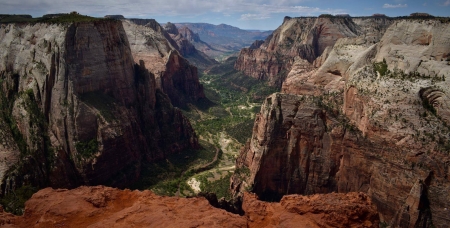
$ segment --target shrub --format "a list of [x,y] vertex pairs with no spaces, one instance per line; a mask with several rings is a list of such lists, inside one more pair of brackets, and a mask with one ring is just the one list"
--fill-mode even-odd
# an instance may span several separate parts
[[17,189],[8,193],[4,197],[0,199],[0,203],[6,211],[17,215],[21,215],[24,213],[24,209],[25,203],[37,190],[38,189],[34,187],[29,185],[24,185]]
[[98,141],[95,139],[93,139],[86,142],[77,142],[75,146],[78,153],[81,157],[85,158],[89,158],[93,156],[98,150]]
[[388,71],[388,66],[385,59],[383,59],[383,62],[378,62],[373,64],[374,70],[377,72],[382,76],[386,76]]

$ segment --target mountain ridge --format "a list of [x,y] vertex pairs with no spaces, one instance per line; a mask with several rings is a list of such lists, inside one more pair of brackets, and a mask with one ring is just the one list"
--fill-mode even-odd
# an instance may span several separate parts
[[222,57],[221,59],[228,56],[233,53],[239,51],[242,47],[250,46],[253,41],[259,39],[263,39],[271,33],[271,31],[260,32],[244,30],[230,25],[220,24],[222,25],[215,25],[207,23],[173,23],[178,27],[188,27],[190,30],[199,35],[200,39],[210,45],[214,50],[209,50],[206,48],[199,47],[204,53],[212,57],[217,58]]

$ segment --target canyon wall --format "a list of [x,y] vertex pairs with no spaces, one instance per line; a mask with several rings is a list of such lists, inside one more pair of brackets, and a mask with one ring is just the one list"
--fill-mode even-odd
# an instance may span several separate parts
[[198,147],[197,139],[189,122],[178,109],[173,107],[168,96],[158,89],[155,77],[142,60],[138,66],[134,61],[126,33],[120,21],[112,20],[95,20],[91,22],[16,24],[2,24],[0,31],[1,116],[0,120],[2,141],[0,171],[2,195],[25,185],[40,188],[48,186],[72,188],[81,185],[107,184],[114,186],[124,186],[138,178],[142,161],[151,161],[164,158],[167,154],[180,152],[185,149]]
[[172,39],[170,35],[153,19],[131,19],[127,20],[121,20],[129,41],[132,55],[135,62],[143,61],[146,67],[151,73],[155,75],[156,83],[157,88],[161,90],[168,95],[172,102],[176,106],[185,106],[187,102],[192,102],[204,97],[203,87],[198,80],[198,72],[197,68],[189,63],[180,53],[184,49],[180,49],[176,41]]
[[[237,160],[238,174],[233,175],[231,186],[236,193],[250,189],[265,200],[278,200],[285,194],[306,194],[361,191],[367,193],[376,205],[382,222],[393,227],[446,227],[450,222],[449,210],[450,200],[446,192],[450,192],[450,146],[449,127],[448,122],[450,74],[448,37],[450,23],[432,20],[396,20],[379,35],[376,26],[368,27],[357,36],[338,39],[333,46],[326,47],[321,55],[313,62],[297,57],[291,60],[293,64],[282,86],[282,91],[267,98],[256,118],[251,139],[242,150]],[[356,24],[369,23],[353,19]]]
[[215,64],[219,63],[213,59],[209,57],[203,52],[197,49],[197,47],[204,48],[204,47],[211,48],[209,45],[200,40],[199,35],[194,33],[186,26],[179,28],[178,29],[175,25],[169,22],[164,25],[164,29],[176,43],[176,48],[180,53],[184,57],[189,60],[190,63],[196,66],[200,69],[205,69]]
[[367,34],[367,39],[373,42],[377,42],[379,37],[391,22],[391,20],[386,18],[381,19],[371,18],[364,18],[356,19],[344,17],[340,17],[330,18],[326,17],[296,18],[285,17],[283,24],[272,33],[259,48],[246,48],[242,49],[235,64],[235,69],[241,71],[245,74],[254,78],[268,81],[270,85],[280,87],[294,64],[294,59],[299,58],[306,60],[311,64],[329,48],[332,48],[338,39],[346,37],[356,37],[362,34]]

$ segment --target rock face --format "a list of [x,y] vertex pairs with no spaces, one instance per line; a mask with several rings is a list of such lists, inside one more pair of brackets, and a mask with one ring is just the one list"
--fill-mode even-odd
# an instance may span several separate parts
[[53,227],[57,226],[74,227],[121,227],[125,226],[142,227],[297,227],[378,227],[378,216],[375,208],[366,194],[358,193],[303,196],[293,195],[284,197],[280,203],[270,203],[258,201],[254,195],[246,193],[244,197],[243,207],[246,213],[242,216],[212,207],[205,198],[182,198],[158,196],[148,190],[143,192],[126,190],[121,190],[99,186],[97,187],[81,187],[71,190],[60,189],[56,190],[48,188],[42,190],[35,194],[26,204],[25,214],[20,217],[0,211],[0,226],[5,227]]
[[185,38],[187,34],[186,35],[187,30],[186,32],[185,30],[185,36],[178,31],[177,27],[173,24],[169,22],[165,24],[164,29],[171,37],[177,44],[177,49],[180,53],[181,55],[186,56],[194,54],[196,51],[195,46],[190,43],[188,38]]
[[168,95],[175,106],[184,106],[187,102],[196,101],[201,98],[204,98],[203,87],[199,82],[197,68],[193,66],[184,58],[179,54],[181,50],[178,45],[164,29],[153,19],[131,19],[122,21],[126,34],[130,43],[131,51],[135,62],[142,60],[149,71],[155,75],[157,88],[161,90]]
[[243,72],[247,75],[262,80],[267,80],[270,85],[281,87],[281,85],[294,64],[295,57],[299,57],[306,60],[311,63],[325,52],[327,48],[332,48],[338,39],[346,37],[355,37],[364,34],[370,34],[368,38],[372,41],[378,41],[377,39],[390,24],[390,20],[385,18],[379,19],[372,18],[364,19],[354,19],[347,17],[325,18],[291,18],[287,17],[279,28],[272,33],[259,48],[246,48],[242,49],[236,62],[235,69]]
[[212,59],[202,52],[197,50],[195,46],[210,46],[199,39],[198,34],[193,33],[190,29],[186,27],[178,28],[172,23],[169,22],[164,25],[164,29],[176,43],[176,47],[175,48],[179,51],[182,56],[186,58],[192,63],[198,67],[204,69],[210,66],[219,63],[213,59]]
[[139,177],[141,162],[165,158],[166,154],[179,152],[186,148],[194,148],[198,146],[196,136],[188,121],[179,110],[173,107],[168,97],[157,88],[154,75],[147,70],[145,65],[141,60],[140,65],[134,63],[127,36],[120,21],[108,20],[100,20],[92,22],[79,22],[68,24],[2,24],[0,31],[1,114],[0,123],[2,127],[2,161],[0,165],[1,189],[2,195],[24,185],[29,185],[39,188],[49,186],[70,188],[84,184],[92,185],[105,184],[116,186],[123,186]]
[[362,193],[356,193],[340,194],[334,193],[322,195],[303,196],[297,195],[292,195],[284,196],[279,203],[270,203],[257,200],[255,195],[244,193],[243,209],[248,221],[249,227],[344,227],[379,227],[379,221],[375,206],[371,205],[371,201],[369,197]]
[[260,46],[265,42],[262,40],[256,40],[256,41],[252,43],[252,45],[248,48],[251,49],[256,49],[260,48]]
[[[359,191],[366,192],[377,206],[381,221],[393,227],[447,227],[450,222],[450,200],[445,192],[450,192],[450,158],[448,153],[450,149],[448,102],[450,67],[447,57],[449,53],[448,37],[450,24],[435,20],[395,20],[381,36],[364,32],[357,36],[338,39],[332,48],[325,48],[321,56],[312,63],[299,57],[294,58],[292,67],[282,87],[283,94],[275,94],[267,98],[256,119],[251,140],[242,150],[237,162],[237,170],[249,170],[248,178],[242,174],[233,176],[231,185],[237,192],[250,187],[258,196],[268,200],[279,200],[284,194],[308,194],[337,192],[341,193]],[[355,20],[355,24],[368,23]],[[366,32],[376,30],[367,27]]]

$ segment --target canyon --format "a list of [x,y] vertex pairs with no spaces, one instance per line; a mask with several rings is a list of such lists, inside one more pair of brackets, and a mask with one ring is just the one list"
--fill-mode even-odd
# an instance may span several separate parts
[[382,224],[393,227],[447,227],[450,222],[448,211],[450,200],[447,193],[450,189],[449,174],[450,168],[449,151],[448,102],[450,67],[449,63],[450,49],[448,38],[450,27],[449,21],[436,19],[360,18],[319,17],[315,18],[286,18],[281,26],[262,44],[257,45],[252,49],[242,49],[234,67],[252,77],[267,81],[273,86],[281,88],[281,92],[268,96],[255,120],[252,137],[241,151],[236,163],[237,170],[248,170],[248,175],[236,174],[232,177],[231,187],[237,195],[249,188],[263,199],[276,201],[286,194],[300,194],[366,192],[376,204]]
[[[326,15],[315,17],[284,18],[282,25],[263,41],[265,32],[243,31],[231,26],[187,23],[161,25],[154,19],[128,19],[116,14],[100,19],[71,14],[69,22],[63,20],[66,16],[57,14],[54,19],[65,22],[0,23],[0,168],[1,194],[3,198],[33,189],[23,209],[11,210],[9,203],[0,208],[0,225],[6,227],[43,227],[54,226],[95,227],[132,225],[138,227],[157,226],[238,227],[446,227],[450,222],[450,176],[450,111],[449,104],[450,46],[448,39],[450,28],[448,18],[345,17]],[[126,190],[142,176],[143,170],[169,178],[173,197],[159,196],[152,191]],[[213,160],[180,171],[171,158],[188,161],[201,146],[198,139],[209,140],[215,153]],[[197,196],[182,193],[188,179],[197,181],[199,190],[205,190],[205,183],[225,183],[227,192],[235,197],[230,201],[205,192]],[[244,34],[244,39],[212,52],[217,45],[211,43],[212,37],[224,37],[223,30],[233,35]],[[248,48],[243,48],[238,55],[220,63],[213,59],[240,48],[245,43]],[[192,176],[216,166],[216,174]],[[241,132],[252,124],[251,137]],[[167,173],[161,172],[163,164],[169,168]],[[237,145],[243,142],[236,158]],[[12,211],[23,216],[12,215],[5,211]]]

